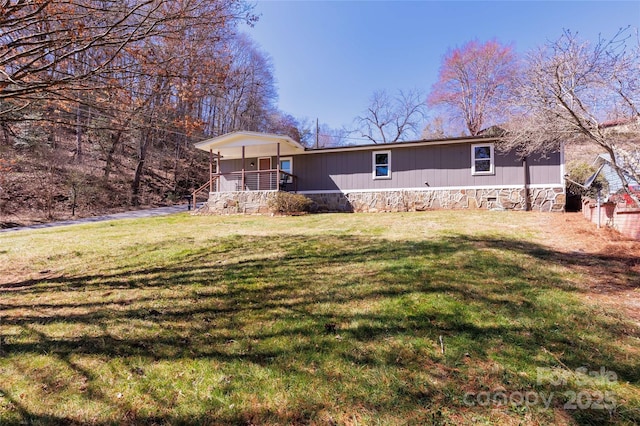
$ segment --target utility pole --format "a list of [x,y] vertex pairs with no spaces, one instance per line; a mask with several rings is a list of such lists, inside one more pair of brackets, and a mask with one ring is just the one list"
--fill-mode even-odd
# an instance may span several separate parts
[[319,120],[317,117],[316,122],[316,142],[315,140],[316,149],[320,148],[319,147]]

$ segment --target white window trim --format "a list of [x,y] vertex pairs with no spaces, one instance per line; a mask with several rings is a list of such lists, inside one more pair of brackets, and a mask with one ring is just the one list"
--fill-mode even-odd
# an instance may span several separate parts
[[[392,178],[392,171],[391,166],[392,162],[391,155],[391,150],[381,150],[377,151],[372,151],[372,176],[374,180],[387,180]],[[388,176],[376,176],[376,154],[387,154],[388,161],[387,165],[388,169]]]
[[[293,174],[293,157],[280,157],[280,168],[281,172],[283,170],[281,166],[282,161],[289,161],[291,165],[290,170],[287,172]],[[285,183],[292,183],[292,178],[291,176],[287,176],[287,182]]]
[[[495,168],[494,143],[479,143],[477,144],[471,144],[471,171],[472,175],[495,175]],[[486,147],[487,145],[490,149],[490,158],[488,159],[490,162],[490,171],[475,171],[476,162],[475,153],[475,148],[480,147]],[[480,160],[488,160],[486,159],[477,159]]]

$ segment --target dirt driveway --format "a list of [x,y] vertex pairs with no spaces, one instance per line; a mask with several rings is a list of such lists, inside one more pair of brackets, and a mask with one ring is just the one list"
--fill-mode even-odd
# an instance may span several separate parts
[[188,205],[177,205],[173,206],[160,207],[148,209],[144,209],[91,217],[80,218],[71,220],[59,221],[17,227],[3,228],[0,227],[0,233],[5,232],[14,232],[18,231],[48,228],[80,224],[123,219],[134,219],[139,218],[160,216],[184,212],[188,210]]

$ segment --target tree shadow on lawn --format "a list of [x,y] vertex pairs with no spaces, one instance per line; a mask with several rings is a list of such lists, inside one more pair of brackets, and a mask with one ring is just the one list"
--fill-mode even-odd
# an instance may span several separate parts
[[[131,262],[125,271],[24,281],[0,287],[12,300],[3,305],[2,327],[12,332],[2,334],[2,367],[14,367],[30,357],[44,356],[62,364],[88,385],[75,396],[111,407],[117,414],[103,423],[181,424],[266,422],[307,423],[319,411],[364,407],[379,413],[423,412],[429,399],[459,406],[469,358],[486,364],[498,358],[512,374],[508,386],[517,391],[538,386],[534,377],[517,375],[518,368],[530,371],[561,365],[572,370],[585,365],[596,371],[602,365],[636,386],[640,381],[640,364],[619,345],[620,340],[640,337],[628,324],[615,318],[592,314],[569,294],[582,290],[565,280],[558,266],[585,271],[596,265],[600,274],[612,273],[620,286],[637,286],[638,280],[625,266],[636,259],[603,255],[595,258],[557,252],[529,242],[453,235],[438,240],[394,241],[352,236],[227,237],[212,241],[213,246],[181,251],[163,266]],[[208,360],[223,372],[236,371],[243,364],[275,373],[279,377],[296,376],[306,383],[325,383],[343,401],[328,403],[320,398],[290,394],[292,405],[285,408],[243,406],[229,410],[214,402],[212,411],[180,417],[170,412],[180,405],[149,384],[150,388],[140,392],[153,408],[138,407],[134,402],[107,396],[99,372],[83,367],[75,360],[82,357],[101,358],[103,365],[119,359],[138,386],[152,379],[136,374],[139,362],[149,368],[156,363]],[[391,369],[407,377],[403,383],[387,384],[387,392],[395,395],[378,399],[341,392],[341,384],[329,385],[332,366],[341,371],[340,379],[365,389],[372,385],[348,368],[353,365],[379,372]],[[24,401],[5,384],[0,391],[15,409],[16,420],[44,424],[80,423],[89,421],[39,412],[33,399]],[[413,383],[438,374],[445,368],[455,396],[443,397],[446,389],[431,383],[418,386]],[[22,380],[35,384],[44,381],[40,372],[21,366]],[[68,295],[61,303],[35,299]],[[439,353],[439,336],[446,342],[446,354]],[[258,395],[265,390],[248,379]],[[309,364],[321,371],[320,375],[309,373]],[[46,393],[29,398],[51,399]],[[156,407],[162,412],[147,414]]]
[[[562,252],[527,242],[507,239],[493,238],[473,238],[466,235],[461,237],[464,241],[480,246],[485,245],[493,248],[516,251],[557,266],[564,266],[575,270],[595,279],[599,286],[604,287],[611,292],[621,292],[640,288],[640,275],[632,269],[640,264],[640,258],[634,255],[622,255],[618,253],[609,254],[605,253],[592,254],[578,251]],[[578,290],[582,291],[586,288],[582,287]]]

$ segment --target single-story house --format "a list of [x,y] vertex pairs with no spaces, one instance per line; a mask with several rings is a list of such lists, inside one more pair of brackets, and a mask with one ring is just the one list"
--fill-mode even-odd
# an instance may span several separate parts
[[496,147],[498,138],[486,136],[413,141],[389,144],[373,144],[315,149],[306,148],[287,136],[240,131],[195,143],[196,148],[209,152],[211,179],[197,191],[209,190],[207,208],[213,213],[237,212],[254,213],[267,211],[267,200],[277,191],[290,191],[305,195],[314,202],[314,208],[320,211],[370,212],[375,211],[411,211],[441,208],[470,208],[551,211],[563,211],[565,203],[564,160],[562,151],[522,159],[514,152],[502,153]]

